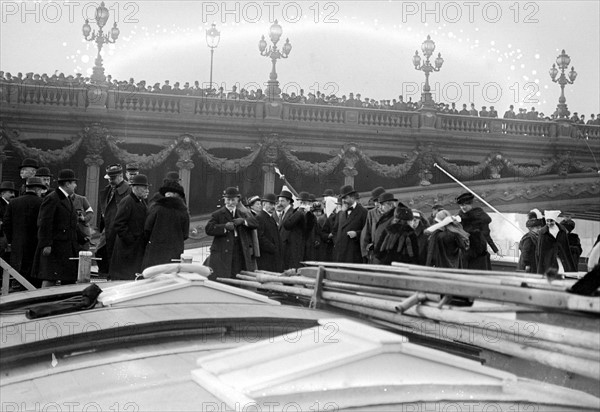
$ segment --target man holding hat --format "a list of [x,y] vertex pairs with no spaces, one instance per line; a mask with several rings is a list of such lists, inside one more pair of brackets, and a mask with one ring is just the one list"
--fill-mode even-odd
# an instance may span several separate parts
[[[20,172],[20,176],[25,182],[29,178],[35,176],[36,172],[39,167],[38,162],[34,159],[28,158],[24,158],[19,168]],[[24,183],[19,192],[20,195],[25,193],[26,189]]]
[[70,258],[77,258],[80,249],[78,241],[77,228],[77,216],[70,197],[75,191],[78,181],[72,169],[64,169],[59,172],[58,179],[58,189],[54,191],[44,198],[40,208],[38,220],[38,244],[36,249],[31,277],[42,280],[42,287],[55,286],[58,280],[62,285],[75,283],[77,279],[77,260],[70,260]]
[[39,212],[42,202],[42,192],[47,188],[40,177],[35,176],[27,179],[25,186],[26,190],[25,194],[11,201],[7,208],[3,223],[4,230],[8,242],[11,246],[10,264],[13,268],[27,279],[35,288],[40,288],[42,281],[31,277],[32,266],[38,242],[38,230],[37,221]]
[[380,186],[371,191],[371,195],[370,202],[373,202],[374,208],[368,210],[365,226],[362,231],[360,239],[361,251],[364,261],[370,263],[377,263],[373,261],[373,245],[375,233],[375,227],[377,222],[383,213],[381,209],[381,204],[379,201],[379,196],[385,192],[384,188]]
[[262,198],[262,209],[256,216],[258,223],[258,237],[260,249],[260,256],[257,260],[258,269],[275,272],[279,273],[283,271],[283,264],[282,245],[278,225],[274,218],[275,213],[275,206],[277,202],[277,198],[275,194],[269,193]]
[[225,207],[213,212],[205,228],[206,235],[214,236],[209,259],[209,266],[213,269],[212,280],[220,277],[233,278],[243,270],[252,271],[256,270],[256,260],[251,230],[258,228],[258,221],[240,202],[241,195],[237,187],[228,187],[223,194]]
[[116,234],[115,248],[110,263],[110,271],[109,278],[112,280],[135,280],[135,273],[141,273],[146,243],[146,239],[144,233],[144,227],[148,211],[146,202],[149,192],[148,177],[142,174],[137,174],[131,178],[129,183],[131,187],[131,193],[120,202],[118,206],[113,228]]
[[300,262],[304,259],[305,247],[305,228],[306,224],[305,215],[305,209],[294,209],[292,206],[294,201],[292,193],[286,190],[282,190],[278,197],[278,203],[281,210],[281,214],[279,226],[279,231],[283,247],[283,258],[284,270],[292,268],[298,268],[301,266]]
[[473,207],[474,194],[468,192],[462,194],[456,198],[456,202],[459,206],[461,211],[459,213],[463,229],[469,234],[469,248],[464,256],[463,268],[470,269],[491,270],[491,264],[490,255],[487,250],[488,244],[496,254],[499,250],[491,238],[489,225],[491,222],[491,218],[481,207]]
[[367,211],[358,201],[359,197],[357,191],[350,185],[341,186],[340,193],[341,201],[346,207],[346,211],[342,210],[338,215],[333,230],[335,236],[334,257],[334,261],[338,262],[353,263],[363,263],[360,242],[361,232],[365,225],[367,216]]
[[555,269],[558,273],[573,272],[578,271],[572,256],[568,239],[568,232],[562,225],[558,224],[557,220],[561,212],[560,210],[543,211],[546,224],[540,231],[539,241],[537,247],[537,274],[546,274],[549,269]]
[[132,192],[129,183],[123,179],[123,167],[119,164],[114,164],[106,167],[106,173],[109,178],[109,184],[105,187],[100,196],[100,204],[101,218],[99,228],[103,233],[104,237],[100,241],[96,255],[101,257],[103,260],[99,262],[100,271],[110,273],[110,263],[116,238],[116,234],[113,229],[114,221],[117,211],[117,205]]

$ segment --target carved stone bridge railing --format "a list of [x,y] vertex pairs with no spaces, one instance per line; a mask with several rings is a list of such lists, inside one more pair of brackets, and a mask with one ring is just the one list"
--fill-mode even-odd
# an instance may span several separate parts
[[15,106],[47,106],[66,107],[73,111],[85,112],[94,107],[102,107],[114,112],[133,112],[152,115],[158,113],[200,118],[204,117],[227,120],[231,119],[278,120],[303,124],[352,125],[369,128],[387,128],[394,130],[429,129],[461,134],[482,133],[547,137],[563,136],[577,138],[600,139],[600,125],[579,125],[563,122],[499,119],[443,114],[439,113],[424,115],[420,112],[407,112],[403,111],[287,103],[280,100],[276,101],[230,100],[215,98],[149,93],[124,90],[108,90],[95,86],[82,87],[78,84],[50,85],[0,82],[0,102]]

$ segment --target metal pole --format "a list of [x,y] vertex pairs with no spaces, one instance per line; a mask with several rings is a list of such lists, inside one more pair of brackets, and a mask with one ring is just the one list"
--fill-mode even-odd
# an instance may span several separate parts
[[214,48],[211,48],[211,56],[210,73],[210,84],[209,88],[212,88],[213,74],[213,64]]
[[523,234],[526,233],[513,222],[511,221],[505,216],[490,204],[469,188],[461,182],[448,172],[446,171],[436,163],[434,163],[434,167],[436,167],[457,183],[472,194],[478,199],[509,223]]

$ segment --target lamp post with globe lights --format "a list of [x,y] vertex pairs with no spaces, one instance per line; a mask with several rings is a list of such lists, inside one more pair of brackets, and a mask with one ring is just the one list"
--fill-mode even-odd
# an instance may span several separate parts
[[431,39],[429,34],[426,40],[422,43],[421,47],[423,54],[426,58],[425,62],[421,65],[421,58],[417,50],[412,60],[416,70],[424,71],[426,79],[422,95],[422,99],[423,108],[428,109],[436,108],[432,98],[430,90],[431,90],[429,83],[429,76],[432,71],[439,72],[445,60],[441,56],[440,52],[434,62],[435,66],[431,65],[430,59],[435,49],[435,43]]
[[213,65],[214,49],[218,46],[220,39],[220,32],[216,29],[216,25],[217,24],[213,23],[210,29],[206,30],[206,41],[207,45],[211,50],[210,74],[210,84],[209,88],[212,88],[213,80]]
[[98,27],[98,33],[94,29],[93,33],[88,19],[85,20],[82,30],[85,40],[90,41],[95,41],[97,46],[98,52],[93,70],[93,74],[90,78],[93,84],[101,84],[106,82],[106,78],[102,64],[101,50],[103,45],[106,44],[115,43],[119,36],[120,32],[115,21],[110,33],[105,34],[102,30],[109,18],[109,11],[105,6],[104,2],[101,2],[100,6],[96,8],[95,17],[96,23]]
[[282,34],[282,27],[279,25],[277,20],[275,20],[269,31],[269,37],[273,44],[267,48],[267,43],[263,34],[259,43],[259,50],[261,55],[272,59],[272,70],[270,74],[270,78],[267,84],[266,96],[270,99],[275,99],[280,98],[281,89],[279,87],[279,83],[277,80],[276,63],[279,58],[288,58],[292,48],[292,46],[288,38],[280,51],[278,48],[277,44]]
[[[563,48],[561,53],[556,60],[556,64],[553,64],[549,72],[552,81],[559,84],[561,88],[561,95],[559,98],[559,103],[557,106],[558,119],[568,119],[570,113],[569,112],[566,103],[566,99],[564,93],[564,87],[568,84],[573,84],[577,77],[577,73],[572,66],[571,70],[568,74],[568,79],[564,72],[566,70],[572,61]],[[559,72],[560,68],[560,77],[556,78]],[[558,65],[558,70],[556,67]]]

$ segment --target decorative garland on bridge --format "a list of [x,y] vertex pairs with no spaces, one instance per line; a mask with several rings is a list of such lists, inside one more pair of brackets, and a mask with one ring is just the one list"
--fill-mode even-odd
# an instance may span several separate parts
[[399,178],[405,176],[410,171],[421,154],[418,150],[415,150],[411,156],[404,163],[391,165],[382,164],[374,160],[362,151],[358,152],[360,158],[368,169],[383,177],[392,178]]
[[141,155],[129,153],[128,151],[117,146],[116,141],[112,136],[107,139],[107,145],[115,157],[121,162],[127,164],[137,164],[142,169],[151,169],[160,165],[166,160],[171,153],[178,145],[178,141],[176,140],[171,143],[159,152],[152,155]]
[[52,150],[45,150],[28,146],[20,140],[21,133],[17,130],[9,130],[3,123],[1,126],[1,131],[2,135],[21,157],[26,158],[31,158],[36,159],[41,165],[51,165],[63,163],[69,160],[79,149],[83,140],[83,137],[78,137],[70,144],[60,149]]
[[279,147],[279,152],[288,163],[290,165],[296,170],[304,175],[311,177],[331,175],[341,162],[343,158],[343,154],[341,153],[337,154],[328,161],[317,163],[301,160],[290,152],[289,149],[283,147]]
[[219,158],[211,154],[205,149],[202,146],[196,139],[191,139],[191,142],[202,160],[211,168],[226,173],[238,173],[252,165],[262,151],[262,147],[258,146],[253,152],[239,159],[227,159]]

